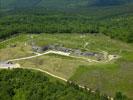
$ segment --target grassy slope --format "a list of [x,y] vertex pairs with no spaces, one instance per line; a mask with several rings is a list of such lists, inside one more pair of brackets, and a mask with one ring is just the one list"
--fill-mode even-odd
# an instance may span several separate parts
[[121,62],[121,63],[117,65],[118,64],[106,64],[100,65],[80,66],[75,73],[70,79],[80,84],[85,85],[92,88],[96,88],[100,90],[104,93],[106,93],[110,95],[114,95],[115,92],[122,91],[122,92],[130,97],[132,97],[132,86],[133,88],[132,82],[133,78],[132,80],[133,72],[132,74],[133,69],[133,67],[132,69],[133,63],[131,62]]
[[[112,53],[117,53],[117,55],[120,51],[120,50],[124,51],[128,51],[128,50],[132,51],[132,46],[128,45],[126,44],[128,43],[124,43],[120,41],[110,39],[110,38],[100,34],[101,35],[94,35],[86,34],[82,35],[74,33],[72,34],[67,34],[63,33],[65,34],[42,34],[37,36],[39,37],[35,37],[35,40],[36,44],[43,46],[44,45],[51,44],[55,43],[62,44],[66,47],[75,48],[79,48],[85,50],[86,50],[86,49],[92,51],[90,50],[97,51],[104,51],[104,50],[109,52]],[[84,47],[84,46],[87,42],[88,44],[85,49]]]
[[[19,61],[20,64],[24,67],[34,67],[46,70],[54,74],[61,76],[65,78],[70,79],[79,83],[85,85],[94,89],[96,88],[100,89],[103,93],[107,93],[113,95],[114,95],[115,92],[120,91],[121,91],[132,98],[132,86],[133,88],[132,82],[133,78],[132,80],[133,72],[132,74],[133,68],[133,45],[110,39],[111,38],[101,35],[92,35],[88,34],[84,35],[74,34],[67,34],[63,33],[65,34],[47,34],[33,35],[33,39],[36,44],[42,46],[49,44],[56,44],[54,43],[62,44],[66,47],[73,48],[79,48],[83,50],[88,49],[86,50],[93,51],[103,51],[101,50],[107,51],[112,54],[118,54],[122,57],[116,61],[111,62],[106,64],[99,64],[89,63],[82,60],[69,58],[64,57],[55,55],[48,55],[28,60],[24,61]],[[11,40],[7,40],[5,44],[10,43],[11,41],[15,41],[13,42],[19,44],[18,40],[21,43],[26,43],[24,42],[27,35],[21,35],[23,41],[21,41],[17,36],[16,39]],[[87,41],[89,45],[85,48],[83,48],[83,46]],[[3,48],[3,50],[7,50],[5,49]]]
[[22,67],[29,68],[36,68],[44,70],[49,72],[55,75],[59,76],[63,78],[68,79],[71,77],[78,67],[78,66],[82,65],[86,64],[84,65],[88,65],[90,64],[86,61],[80,59],[76,59],[68,57],[62,56],[51,54],[43,56],[42,56],[35,58],[34,58],[27,60],[20,61],[16,61],[16,63],[19,63]]
[[106,6],[119,5],[123,5],[125,3],[129,3],[133,1],[131,0],[107,0],[109,1],[103,0],[72,0],[74,1],[68,0],[35,0],[37,1],[31,0],[9,0],[11,1],[5,0],[1,0],[1,4],[2,2],[3,7],[7,7],[7,8],[12,6],[16,6],[21,8],[22,7],[28,7],[32,6],[37,7],[54,7],[55,9],[55,7],[59,8],[57,7],[61,8],[59,7],[63,8],[70,7],[74,7],[76,8],[80,6],[93,6],[91,5],[98,6]]

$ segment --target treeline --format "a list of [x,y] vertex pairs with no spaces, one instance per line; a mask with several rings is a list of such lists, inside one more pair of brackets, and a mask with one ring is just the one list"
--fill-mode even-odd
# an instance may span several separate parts
[[133,21],[132,23],[133,17],[131,16],[126,16],[114,18],[101,18],[89,17],[85,15],[79,15],[59,14],[40,15],[36,15],[32,14],[28,15],[17,14],[15,15],[7,15],[0,18],[0,39],[3,39],[12,35],[22,33],[36,33],[34,34],[43,33],[82,33],[82,34],[86,33],[95,34],[102,33],[113,38],[118,39],[123,41],[132,43],[133,41]]
[[[99,91],[97,91],[94,93],[91,92],[86,89],[82,89],[78,87],[78,86],[71,82],[66,83],[62,83],[54,79],[50,78],[42,73],[38,72],[34,72],[29,70],[19,69],[15,69],[13,70],[0,70],[0,91],[1,89],[0,96],[0,100],[70,100],[68,99],[75,100],[108,100],[107,96],[105,95],[101,95]],[[114,98],[116,100],[130,100],[124,95],[122,95],[119,91]]]

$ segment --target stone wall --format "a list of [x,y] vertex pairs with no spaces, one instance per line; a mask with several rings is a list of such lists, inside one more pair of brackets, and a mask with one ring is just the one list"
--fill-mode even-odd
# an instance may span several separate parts
[[86,51],[84,52],[78,49],[74,49],[63,47],[65,46],[55,45],[46,45],[48,46],[44,46],[40,48],[41,47],[37,47],[37,51],[46,51],[51,50],[60,51],[72,54],[73,55],[79,56],[90,57],[95,57],[98,59],[96,60],[100,60],[104,59],[104,54],[102,53],[94,52],[90,52]]

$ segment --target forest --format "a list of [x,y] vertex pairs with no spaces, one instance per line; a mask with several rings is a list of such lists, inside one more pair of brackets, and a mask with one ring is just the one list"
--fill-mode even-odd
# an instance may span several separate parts
[[68,33],[91,34],[101,34],[101,33],[106,35],[109,36],[114,39],[118,39],[126,42],[131,43],[133,42],[133,20],[132,22],[133,18],[132,15],[126,15],[118,17],[110,17],[112,18],[88,16],[79,14],[73,14],[69,13],[57,12],[54,14],[49,13],[45,13],[39,14],[41,13],[33,14],[31,13],[30,15],[25,13],[21,13],[21,14],[17,12],[18,13],[12,14],[8,14],[0,17],[0,39],[4,39],[16,34],[25,33],[39,34],[40,33],[51,33],[49,34],[58,33]]
[[116,39],[121,40],[125,42],[132,43],[133,41],[133,16],[133,0],[108,0],[108,2],[105,0],[75,0],[71,1],[65,0],[56,0],[52,1],[46,0],[36,0],[36,2],[33,0],[9,0],[11,1],[5,0],[1,0],[0,5],[0,39],[5,39],[13,35],[24,33],[33,33],[31,34],[48,33],[52,34],[55,33],[66,33],[93,34],[104,34],[114,39]]
[[[71,82],[64,83],[54,79],[42,73],[29,70],[21,69],[14,69],[12,70],[0,70],[0,91],[1,89],[0,96],[0,100],[67,100],[71,98],[71,100],[108,100],[107,96],[106,94],[102,95],[101,95],[99,90],[95,90],[97,91],[94,93],[91,92],[86,89],[79,88],[78,85],[75,84]],[[117,92],[115,98],[114,96],[114,100],[131,100],[128,98],[120,92]]]

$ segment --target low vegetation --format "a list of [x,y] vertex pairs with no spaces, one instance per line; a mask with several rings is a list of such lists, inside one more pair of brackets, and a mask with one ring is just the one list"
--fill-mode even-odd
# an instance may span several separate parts
[[[91,63],[82,59],[78,59],[54,54],[49,54],[34,58],[26,60],[15,61],[21,65],[21,67],[28,68],[35,68],[44,70],[49,72],[53,74],[64,78],[69,79],[77,83],[88,87],[94,89],[98,89],[102,92],[100,93],[105,93],[109,95],[114,96],[116,92],[120,91],[127,95],[127,96],[132,97],[132,74],[133,56],[132,58],[133,51],[132,44],[128,44],[117,40],[110,39],[109,37],[99,34],[100,35],[88,34],[82,34],[84,35],[73,33],[73,36],[70,34],[65,33],[61,34],[49,34],[45,33],[43,34],[30,35],[24,34],[20,35],[12,38],[1,43],[0,46],[4,45],[0,51],[1,56],[0,57],[4,60],[23,57],[26,56],[26,57],[31,55],[32,50],[30,46],[27,44],[33,41],[36,45],[40,46],[44,46],[50,44],[61,44],[66,47],[71,48],[85,50],[89,51],[89,52],[93,51],[101,52],[105,51],[109,53],[110,54],[115,54],[120,56],[120,58],[116,60],[109,62],[104,63],[104,62],[99,63],[99,64],[92,62]],[[7,57],[2,55],[7,53],[10,49],[10,54],[9,52]],[[17,44],[16,47],[10,47],[10,45],[15,45],[13,44]],[[87,43],[88,44],[85,48],[84,45]],[[23,50],[19,49],[23,46]],[[27,45],[24,44],[26,43]]]
[[104,64],[98,65],[100,64],[92,65],[88,65],[90,66],[85,65],[79,66],[79,67],[75,73],[70,79],[71,80],[79,84],[85,85],[92,88],[96,88],[100,90],[101,90],[102,93],[107,93],[109,95],[113,95],[116,93],[114,92],[120,91],[129,96],[130,97],[132,97],[132,86],[133,88],[132,81],[132,75],[133,77],[132,70],[133,62],[123,63],[121,61],[120,65],[114,64]]

